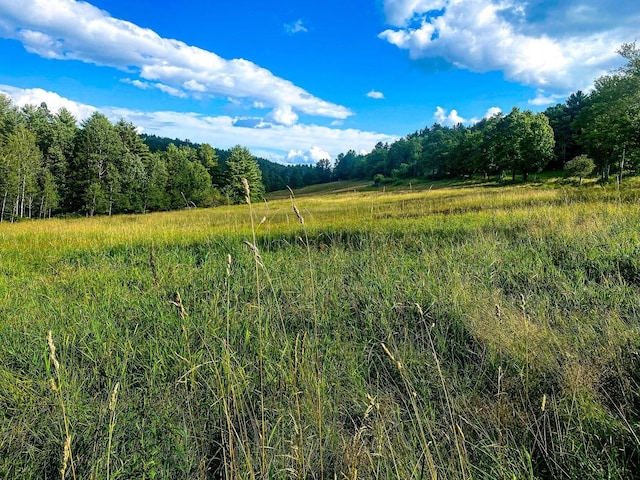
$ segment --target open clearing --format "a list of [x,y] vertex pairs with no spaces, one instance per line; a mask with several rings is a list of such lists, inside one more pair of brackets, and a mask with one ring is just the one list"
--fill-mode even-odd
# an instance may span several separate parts
[[60,478],[61,469],[65,478],[328,478],[349,479],[424,478],[640,478],[640,187],[632,182],[622,188],[550,183],[507,186],[422,186],[383,191],[350,184],[301,194],[292,201],[283,194],[261,204],[143,215],[25,222],[0,226],[0,478]]

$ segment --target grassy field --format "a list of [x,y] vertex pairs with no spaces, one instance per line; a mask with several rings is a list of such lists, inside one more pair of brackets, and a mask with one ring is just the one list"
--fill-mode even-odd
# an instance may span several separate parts
[[143,215],[0,224],[0,478],[150,479],[179,478],[403,479],[640,478],[640,184],[632,180],[621,188],[546,182],[507,186],[436,183],[373,189],[367,184],[350,183],[296,192],[296,199],[277,194],[261,204]]

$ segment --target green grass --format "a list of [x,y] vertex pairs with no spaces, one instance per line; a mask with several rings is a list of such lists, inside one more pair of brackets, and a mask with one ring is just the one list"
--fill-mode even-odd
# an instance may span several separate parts
[[[416,478],[639,478],[640,464],[640,210],[638,181],[632,180],[620,189],[589,184],[577,187],[547,179],[543,185],[446,185],[364,191],[355,184],[324,186],[293,200],[305,221],[301,224],[285,194],[252,207],[253,229],[248,205],[137,216],[42,221],[0,225],[0,478],[60,478],[67,438],[71,455],[66,461],[65,478],[328,478],[351,479]],[[46,340],[50,330],[55,348],[56,368]]]

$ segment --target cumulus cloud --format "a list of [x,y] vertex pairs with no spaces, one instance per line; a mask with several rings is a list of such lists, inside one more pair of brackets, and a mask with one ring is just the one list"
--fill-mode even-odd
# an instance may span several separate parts
[[456,109],[453,109],[449,112],[443,108],[438,105],[436,111],[433,116],[436,123],[445,126],[452,126],[467,122],[464,118],[459,115]]
[[368,98],[377,99],[383,99],[385,98],[383,93],[372,89],[371,91],[366,94],[366,95]]
[[12,102],[17,106],[22,107],[26,105],[39,105],[45,102],[51,112],[57,112],[63,107],[73,114],[76,120],[80,121],[88,117],[97,110],[94,106],[79,103],[60,96],[56,93],[37,88],[27,89],[23,89],[7,85],[0,84],[0,94],[4,94],[11,98]]
[[[301,152],[301,158],[316,161],[323,158],[333,159],[340,153],[346,152],[350,149],[370,151],[378,142],[391,143],[397,138],[391,135],[354,129],[341,129],[314,125],[269,123],[255,117],[209,116],[197,113],[186,113],[171,111],[159,111],[147,112],[116,107],[102,106],[98,109],[113,122],[123,118],[142,128],[146,133],[173,138],[188,138],[196,142],[208,143],[219,148],[229,148],[241,144],[275,161],[286,162],[290,152]],[[0,92],[8,95],[16,105],[21,106],[28,104],[38,105],[44,101],[48,104],[50,110],[55,112],[61,107],[68,108],[80,122],[97,110],[95,106],[79,103],[42,89],[24,89],[0,84]]]
[[290,150],[285,157],[285,162],[291,164],[315,164],[321,160],[331,160],[333,155],[318,146],[312,146],[311,148],[305,151],[301,150]]
[[554,104],[560,100],[566,97],[565,95],[551,94],[545,94],[544,90],[539,90],[537,93],[535,98],[528,100],[528,104],[536,106],[544,106]]
[[[289,81],[273,75],[270,71],[244,59],[225,59],[212,52],[173,39],[163,38],[152,30],[116,18],[88,3],[72,0],[0,0],[0,36],[20,41],[28,51],[47,59],[74,60],[116,68],[139,76],[139,80],[155,84],[157,88],[175,96],[198,96],[205,95],[250,99],[274,108],[274,114],[286,107],[304,114],[343,119],[353,114],[348,108],[317,98]],[[285,119],[290,120],[293,115],[286,115]]]
[[284,29],[286,33],[292,35],[297,33],[301,33],[308,32],[307,28],[304,24],[302,19],[298,19],[298,20],[292,23],[286,24],[284,25]]
[[[408,51],[411,58],[440,57],[457,67],[476,72],[503,71],[506,79],[543,90],[549,95],[548,91],[565,92],[588,88],[594,78],[610,70],[618,61],[616,51],[620,44],[636,37],[640,13],[636,7],[628,17],[610,13],[611,8],[601,2],[569,0],[561,6],[550,7],[542,1],[502,0],[383,0],[387,22],[394,27],[380,33],[379,38]],[[609,17],[609,21],[585,23],[591,15]],[[558,28],[557,18],[563,18],[563,29]],[[623,5],[632,5],[632,0],[620,0]],[[585,7],[589,12],[588,16],[583,15]]]
[[494,116],[502,114],[502,109],[498,107],[490,107],[487,111],[483,118],[488,119],[494,117]]
[[411,20],[429,12],[443,8],[443,2],[440,0],[384,0],[384,9],[387,20],[390,24],[399,27],[405,26]]
[[[502,113],[502,109],[498,107],[490,107],[482,118],[483,119],[487,120],[495,116],[503,114]],[[470,119],[469,123],[473,125],[474,124],[478,123],[481,119],[477,117],[474,117]]]
[[274,109],[267,117],[267,119],[276,123],[288,126],[292,125],[296,123],[298,119],[297,115],[289,105],[284,105]]

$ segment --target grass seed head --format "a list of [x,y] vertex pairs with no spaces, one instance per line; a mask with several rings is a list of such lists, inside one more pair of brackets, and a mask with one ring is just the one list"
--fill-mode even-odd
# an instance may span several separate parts
[[304,224],[304,219],[301,214],[299,210],[295,204],[293,205],[293,209],[297,217],[301,224]]
[[169,302],[172,304],[178,309],[180,316],[183,320],[187,317],[187,313],[182,302],[181,296],[180,296],[179,292],[176,292],[175,297],[175,301]]
[[50,356],[51,363],[53,364],[56,371],[60,370],[59,369],[59,363],[55,355],[56,348],[55,347],[52,336],[52,332],[51,329],[48,333],[47,340],[49,348]]
[[245,240],[244,244],[248,246],[253,253],[256,260],[260,266],[263,266],[261,257],[257,246],[250,242]]
[[120,384],[121,383],[117,382],[114,387],[114,388],[110,397],[109,408],[109,410],[113,412],[115,408],[117,401],[118,393],[120,385]]
[[245,195],[245,199],[248,204],[250,203],[250,188],[248,182],[246,178],[242,178],[241,180],[244,190]]
[[71,454],[71,446],[70,442],[72,440],[68,434],[65,439],[62,465],[60,470],[61,478],[64,479],[69,462]]

